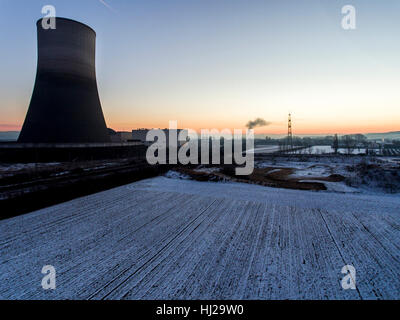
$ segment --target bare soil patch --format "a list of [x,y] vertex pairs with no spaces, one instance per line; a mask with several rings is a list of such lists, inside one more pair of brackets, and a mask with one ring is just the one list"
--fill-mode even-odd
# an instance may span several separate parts
[[229,181],[242,182],[262,185],[271,187],[315,191],[327,190],[326,186],[320,181],[335,182],[340,182],[346,179],[342,176],[337,174],[333,174],[327,177],[295,177],[291,176],[295,171],[297,169],[284,167],[280,168],[275,167],[255,168],[252,174],[248,176],[235,176],[235,167],[231,166],[223,166],[220,172],[206,172],[198,171],[194,168],[184,167],[186,168],[178,167],[172,169],[186,175],[192,179],[198,181]]

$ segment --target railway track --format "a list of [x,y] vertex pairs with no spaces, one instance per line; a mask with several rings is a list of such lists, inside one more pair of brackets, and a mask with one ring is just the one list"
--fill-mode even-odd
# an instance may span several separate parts
[[52,176],[34,178],[28,181],[24,181],[0,185],[0,219],[3,219],[18,215],[83,196],[98,192],[160,174],[166,170],[168,166],[153,166],[144,161],[134,163],[122,164],[101,168],[88,168],[77,170],[77,169],[61,174],[55,172]]

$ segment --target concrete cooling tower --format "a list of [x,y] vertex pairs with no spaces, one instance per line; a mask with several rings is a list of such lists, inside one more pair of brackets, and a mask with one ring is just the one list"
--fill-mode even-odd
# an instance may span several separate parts
[[56,18],[56,29],[42,29],[42,19],[37,22],[38,48],[38,56],[37,71],[34,89],[28,111],[18,141],[22,143],[87,143],[110,142],[99,98],[96,79],[95,60],[95,48],[96,34],[94,30],[79,22],[63,18]]

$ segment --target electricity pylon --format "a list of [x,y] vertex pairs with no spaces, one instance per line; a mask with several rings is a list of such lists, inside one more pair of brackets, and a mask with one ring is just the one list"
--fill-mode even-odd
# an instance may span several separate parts
[[288,151],[293,149],[293,141],[292,128],[292,124],[291,115],[289,112],[288,119],[288,130],[287,143],[287,147]]

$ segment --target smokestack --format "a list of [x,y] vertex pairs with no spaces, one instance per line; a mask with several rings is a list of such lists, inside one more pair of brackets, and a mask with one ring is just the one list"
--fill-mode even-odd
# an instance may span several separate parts
[[37,71],[34,89],[28,111],[19,137],[18,142],[43,143],[85,143],[106,142],[110,141],[99,98],[96,79],[95,60],[95,46],[96,34],[94,30],[79,22],[64,18],[56,18],[56,29],[42,29],[42,18],[37,23],[38,47],[38,54]]

